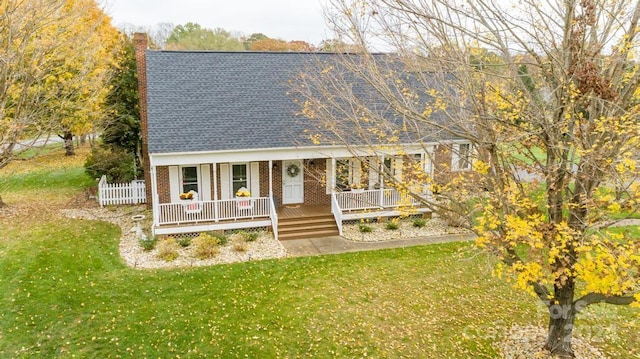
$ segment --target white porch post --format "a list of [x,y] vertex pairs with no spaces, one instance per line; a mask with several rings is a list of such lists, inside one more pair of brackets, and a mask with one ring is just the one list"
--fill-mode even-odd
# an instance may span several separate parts
[[152,164],[150,168],[151,172],[152,201],[153,225],[152,229],[152,233],[155,233],[155,229],[159,224],[160,220],[159,215],[160,217],[159,204],[159,199],[157,186],[157,182],[156,167]]
[[386,168],[385,167],[384,160],[385,160],[384,156],[379,156],[378,173],[378,174],[380,178],[379,182],[379,199],[380,207],[384,209],[384,192],[385,172]]
[[273,201],[273,160],[269,160],[268,164],[269,174],[269,195]]
[[213,182],[214,188],[213,192],[214,196],[214,221],[217,222],[219,221],[218,197],[218,186],[217,163],[214,162],[212,163],[213,167]]
[[337,174],[336,165],[336,159],[337,158],[333,157],[331,159],[331,164],[332,168],[330,182],[329,182],[331,186],[331,191],[332,195],[335,191],[336,185],[336,172]]
[[[433,181],[433,145],[425,150],[424,156],[423,169],[429,178]],[[430,188],[432,187],[425,183],[422,187],[422,196],[428,200],[431,200],[431,191]]]

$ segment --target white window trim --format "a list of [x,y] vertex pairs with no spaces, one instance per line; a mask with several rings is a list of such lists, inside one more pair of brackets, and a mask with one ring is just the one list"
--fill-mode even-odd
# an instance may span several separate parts
[[[464,143],[457,143],[452,145],[452,160],[451,167],[452,171],[470,171],[473,166],[473,153],[474,149],[471,143],[466,142]],[[467,145],[469,146],[467,166],[463,168],[459,167],[460,159],[459,155],[460,153],[460,149],[462,145]]]
[[[229,191],[231,199],[236,197],[236,193],[233,188],[234,183],[233,182],[233,166],[236,165],[244,165],[246,168],[246,182],[247,182],[246,186],[247,190],[251,191],[251,169],[250,162],[239,162],[235,163],[230,163],[229,166]],[[251,194],[252,198],[254,195],[252,192]]]
[[184,193],[184,187],[183,168],[195,167],[197,172],[197,189],[198,187],[197,193],[200,194],[202,190],[202,181],[200,165],[181,165],[180,167],[179,165],[178,176],[179,184],[181,193]]
[[348,169],[347,179],[349,187],[353,184],[360,186],[362,186],[362,162],[357,158],[349,157],[351,158],[336,158],[335,167],[333,170],[334,184],[334,190],[338,190],[337,186],[338,180],[338,171],[337,169],[338,165],[338,161],[343,161],[347,162],[347,171]]
[[[417,153],[410,153],[409,155],[414,157],[413,159],[419,163],[420,163],[422,171],[426,173],[428,173],[428,168],[427,157],[425,152],[419,152]],[[417,157],[420,156],[419,158]]]
[[[403,156],[399,155],[388,155],[382,157],[380,163],[380,170],[379,174],[380,178],[379,183],[383,184],[387,175],[392,178],[388,183],[395,182],[401,182],[404,162]],[[390,168],[386,166],[385,161],[389,160]]]

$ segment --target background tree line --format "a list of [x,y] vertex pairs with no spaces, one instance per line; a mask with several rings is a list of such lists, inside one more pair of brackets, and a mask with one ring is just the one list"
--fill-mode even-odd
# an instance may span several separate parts
[[[74,155],[73,137],[98,133],[102,138],[99,145],[95,146],[87,163],[87,170],[93,176],[109,175],[110,180],[125,181],[134,178],[141,165],[137,79],[131,35],[136,28],[131,26],[118,29],[113,26],[109,17],[95,0],[47,0],[35,2],[24,0],[8,0],[0,4],[0,119],[0,169],[5,167],[34,145],[41,146],[43,137],[58,136],[64,143],[66,155]],[[190,22],[182,25],[162,23],[146,31],[150,34],[152,47],[175,50],[268,51],[323,51],[335,48],[335,42],[321,43],[318,47],[303,41],[289,41],[271,38],[261,33],[241,37],[220,28],[210,29]]]
[[326,39],[317,44],[313,44],[300,40],[287,40],[276,38],[272,38],[262,33],[253,33],[249,35],[235,34],[222,28],[207,28],[191,21],[185,24],[174,25],[170,23],[160,23],[151,27],[140,27],[130,24],[122,24],[122,31],[130,36],[135,32],[143,32],[148,34],[153,46],[160,49],[175,50],[203,50],[226,51],[273,51],[284,52],[288,51],[299,52],[321,52],[352,51],[358,48],[353,45],[337,39]]

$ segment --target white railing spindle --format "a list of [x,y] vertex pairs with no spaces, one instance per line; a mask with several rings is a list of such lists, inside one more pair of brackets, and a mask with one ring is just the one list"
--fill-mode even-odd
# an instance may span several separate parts
[[[262,218],[271,218],[271,212],[276,210],[271,208],[270,197],[260,197],[258,198],[248,198],[211,201],[196,201],[198,202],[185,201],[185,203],[169,203],[159,204],[159,225],[174,224],[182,224],[204,222],[214,222],[228,220],[236,220]],[[249,209],[244,204],[239,202],[249,201]]]

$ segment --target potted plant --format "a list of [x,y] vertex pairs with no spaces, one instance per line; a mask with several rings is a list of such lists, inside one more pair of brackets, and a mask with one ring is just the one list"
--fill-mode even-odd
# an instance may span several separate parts
[[192,190],[188,192],[179,194],[179,197],[183,205],[185,212],[189,214],[195,213],[199,213],[201,210],[201,205],[198,201],[198,193]]
[[183,200],[193,200],[195,195],[197,195],[195,191],[191,190],[191,191],[185,193],[181,193],[179,196],[180,199]]
[[238,209],[251,209],[252,207],[252,202],[249,198],[251,197],[251,194],[247,188],[243,187],[242,187],[235,193]]
[[352,192],[355,193],[360,193],[364,192],[364,189],[362,185],[358,183],[352,183],[350,186]]

